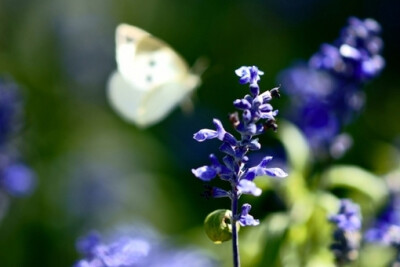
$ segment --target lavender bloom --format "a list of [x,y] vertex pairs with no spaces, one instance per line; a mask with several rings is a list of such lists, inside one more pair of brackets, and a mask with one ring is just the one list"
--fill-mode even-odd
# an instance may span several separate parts
[[96,232],[92,232],[86,236],[78,239],[77,246],[78,251],[83,254],[85,258],[77,262],[74,266],[79,267],[132,267],[136,266],[161,267],[182,267],[186,266],[203,267],[201,266],[210,267],[216,266],[215,262],[207,256],[199,251],[194,249],[180,249],[172,248],[170,244],[165,242],[159,236],[152,234],[138,233],[138,231],[133,231],[115,234],[108,242],[104,242],[102,237]]
[[340,266],[355,260],[358,258],[358,250],[360,246],[360,241],[361,237],[359,232],[361,228],[362,219],[361,216],[359,206],[351,201],[352,200],[344,199],[340,201],[340,207],[338,213],[329,217],[329,221],[334,224],[335,224],[336,228],[333,234],[333,238],[334,240],[330,247],[335,257],[336,263]]
[[[231,190],[226,190],[210,186],[204,195],[208,197],[229,197],[231,201],[231,210],[221,210],[224,215],[229,214],[228,231],[221,234],[220,222],[214,219],[220,219],[220,210],[215,211],[208,215],[205,222],[206,233],[212,241],[219,243],[229,240],[232,236],[233,266],[240,266],[238,231],[239,224],[243,226],[256,226],[260,223],[249,214],[251,206],[245,203],[239,213],[239,199],[242,194],[249,194],[255,196],[261,195],[262,191],[253,181],[257,176],[287,177],[287,173],[278,168],[267,168],[268,163],[273,157],[266,157],[257,165],[253,167],[248,166],[249,159],[246,153],[262,149],[257,137],[269,129],[276,131],[277,127],[275,117],[278,113],[269,102],[274,98],[279,97],[279,88],[274,88],[261,94],[258,82],[263,74],[256,66],[248,67],[244,66],[234,71],[240,78],[239,82],[243,84],[250,83],[250,93],[243,98],[235,100],[232,105],[240,112],[231,113],[229,117],[231,124],[240,136],[240,140],[225,130],[220,120],[216,119],[212,120],[217,130],[203,129],[194,134],[194,139],[199,142],[216,138],[222,142],[219,149],[224,155],[221,163],[214,154],[210,154],[211,165],[203,166],[196,169],[192,169],[192,173],[201,180],[208,182],[217,177],[230,183]],[[224,217],[223,225],[227,225]]]
[[244,226],[253,225],[257,225],[258,221],[248,214],[251,205],[245,204],[240,215],[237,210],[237,200],[243,194],[250,194],[256,196],[261,195],[261,189],[254,184],[253,180],[258,176],[286,177],[288,175],[284,171],[278,168],[267,168],[267,164],[272,160],[272,157],[265,157],[258,166],[250,167],[247,166],[248,158],[246,154],[250,151],[259,150],[261,145],[255,136],[259,135],[271,128],[275,130],[277,128],[275,120],[277,113],[269,103],[274,97],[279,96],[278,87],[260,94],[258,83],[263,72],[254,66],[251,67],[241,67],[235,71],[240,78],[240,84],[250,83],[250,93],[243,98],[235,100],[233,104],[242,114],[236,112],[230,115],[230,120],[234,128],[240,135],[240,141],[231,134],[225,130],[220,120],[216,119],[213,120],[216,130],[203,129],[194,134],[194,139],[199,142],[215,138],[221,141],[222,143],[219,149],[224,154],[221,164],[215,155],[210,154],[211,165],[202,166],[196,169],[192,169],[192,173],[198,178],[204,181],[208,182],[217,177],[230,183],[232,191],[228,191],[214,187],[207,191],[206,195],[214,197],[230,197],[234,203],[232,210],[233,216],[232,224],[238,221]]
[[[108,244],[101,243],[100,240],[93,240],[93,236],[90,235],[86,238],[80,239],[78,243],[78,248],[88,256],[88,259],[79,261],[75,266],[79,267],[84,266],[114,267],[123,266],[134,266],[141,262],[148,254],[150,249],[150,244],[143,240],[139,239],[134,239],[127,237],[122,237]],[[82,248],[82,243],[86,243],[86,247]]]
[[389,230],[392,226],[400,227],[400,197],[397,193],[392,192],[389,197],[388,202],[376,219],[373,225],[366,231],[365,235],[365,239],[370,242],[374,242],[389,245],[391,244],[391,234]]
[[279,79],[285,92],[291,95],[291,120],[296,123],[306,136],[315,155],[320,158],[330,157],[339,157],[344,153],[330,153],[338,144],[338,137],[343,127],[352,121],[354,117],[363,108],[365,96],[361,89],[363,85],[379,75],[386,63],[381,55],[383,42],[379,36],[380,32],[380,25],[372,19],[361,20],[353,17],[348,20],[348,25],[343,29],[339,38],[332,44],[323,44],[318,52],[311,57],[308,63],[300,63],[280,73]]
[[11,81],[0,79],[0,190],[3,190],[10,195],[18,197],[28,195],[32,192],[35,186],[35,175],[29,167],[20,162],[18,154],[15,147],[10,141],[20,127],[21,123],[22,107],[22,103],[19,89],[17,85]]
[[377,243],[388,246],[392,246],[396,251],[396,259],[392,262],[393,266],[398,266],[400,263],[400,196],[398,192],[392,191],[390,194],[389,199],[386,205],[376,219],[372,226],[365,233],[365,238],[368,242]]
[[10,195],[17,196],[22,196],[29,195],[33,190],[35,186],[35,175],[31,169],[25,165],[19,163],[15,163],[9,166],[3,170],[2,177],[0,178],[0,182],[2,186]]
[[386,63],[380,54],[383,47],[383,43],[379,35],[381,31],[380,25],[374,19],[369,19],[361,20],[352,16],[348,21],[348,26],[342,30],[340,38],[333,45],[325,44],[322,45],[320,51],[315,54],[310,60],[310,65],[317,69],[325,69],[335,75],[348,79],[352,82],[360,83],[375,77],[380,73]]

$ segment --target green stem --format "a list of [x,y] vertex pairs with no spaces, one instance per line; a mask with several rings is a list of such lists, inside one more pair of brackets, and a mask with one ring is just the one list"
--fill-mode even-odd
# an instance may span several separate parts
[[232,193],[233,193],[232,200],[232,217],[231,221],[232,225],[232,240],[233,260],[233,266],[236,267],[240,267],[239,243],[238,232],[237,224],[238,212],[238,197],[237,193],[236,188],[233,188]]

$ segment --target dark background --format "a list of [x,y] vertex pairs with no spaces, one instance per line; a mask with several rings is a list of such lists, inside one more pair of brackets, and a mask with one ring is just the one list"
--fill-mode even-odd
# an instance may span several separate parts
[[[381,76],[365,87],[367,102],[363,113],[345,130],[354,136],[355,145],[340,162],[358,165],[376,174],[386,173],[398,164],[399,155],[396,148],[400,143],[399,44],[400,22],[400,1],[390,0],[372,1],[262,0],[190,0],[68,0],[0,0],[0,76],[13,78],[23,91],[25,102],[25,114],[21,150],[26,161],[37,173],[38,185],[34,194],[28,198],[12,199],[8,212],[0,223],[0,266],[71,266],[79,257],[74,246],[76,239],[91,229],[106,229],[120,223],[146,222],[163,234],[176,237],[178,244],[194,243],[211,252],[215,247],[203,234],[201,226],[206,215],[214,209],[229,207],[228,200],[204,200],[200,195],[204,185],[190,173],[191,169],[208,163],[207,155],[217,149],[217,142],[198,144],[192,138],[193,133],[202,128],[211,128],[212,118],[217,117],[226,123],[226,115],[233,110],[232,101],[247,93],[247,87],[239,84],[234,70],[243,65],[256,65],[265,72],[260,83],[261,89],[266,90],[276,86],[278,73],[298,60],[306,60],[319,49],[321,43],[334,41],[350,16],[375,18],[383,28],[385,68]],[[123,22],[138,26],[167,42],[192,65],[200,57],[206,57],[210,63],[202,78],[202,85],[193,95],[195,109],[188,115],[178,108],[166,119],[155,126],[143,130],[125,122],[110,107],[106,98],[106,83],[111,72],[116,68],[114,36],[115,27]],[[253,214],[260,217],[271,211],[283,209],[276,195],[267,192],[257,203]],[[282,152],[273,132],[263,137],[263,146],[278,154]],[[285,109],[286,96],[273,103],[276,108]]]

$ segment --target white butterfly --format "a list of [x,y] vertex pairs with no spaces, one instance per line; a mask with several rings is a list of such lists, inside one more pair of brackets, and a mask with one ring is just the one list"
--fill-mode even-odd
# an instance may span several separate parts
[[125,119],[141,127],[149,126],[158,122],[168,115],[171,110],[186,98],[195,88],[199,86],[201,81],[199,76],[191,73],[188,65],[183,58],[168,45],[145,31],[137,27],[125,24],[120,24],[116,29],[116,58],[118,69],[112,73],[108,83],[108,98],[113,108]]

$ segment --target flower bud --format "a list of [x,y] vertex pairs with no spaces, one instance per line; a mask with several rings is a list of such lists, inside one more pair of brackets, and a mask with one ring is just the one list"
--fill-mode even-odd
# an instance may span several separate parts
[[[231,239],[232,237],[232,227],[231,222],[232,212],[229,210],[223,209],[219,209],[210,213],[206,218],[204,222],[204,228],[207,235],[210,239],[212,241],[216,244],[220,244]],[[239,223],[237,223],[237,227],[239,230]]]

